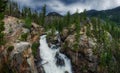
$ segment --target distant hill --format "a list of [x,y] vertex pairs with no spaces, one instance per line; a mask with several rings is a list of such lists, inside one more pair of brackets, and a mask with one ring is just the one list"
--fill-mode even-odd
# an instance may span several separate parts
[[61,17],[63,16],[56,12],[51,12],[46,15],[48,16],[56,16]]
[[[86,12],[87,16],[90,17],[98,17],[104,20],[109,20],[114,22],[118,24],[119,26],[120,24],[120,6],[112,9],[106,10],[96,11],[98,10],[90,10]],[[56,12],[51,12],[46,15],[48,16],[53,16],[62,17],[62,15]],[[73,13],[73,15],[74,15],[74,14]]]
[[120,25],[120,6],[118,7],[113,9],[105,10],[100,11],[92,10],[87,11],[87,16],[90,17],[100,17],[100,18],[105,20],[108,19],[114,22],[115,22]]

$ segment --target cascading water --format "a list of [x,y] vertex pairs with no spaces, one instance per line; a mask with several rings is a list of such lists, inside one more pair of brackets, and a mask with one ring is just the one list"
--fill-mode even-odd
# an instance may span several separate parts
[[50,47],[49,47],[47,42],[46,39],[46,35],[42,35],[40,38],[40,48],[39,46],[40,52],[40,56],[42,60],[42,63],[41,64],[44,69],[45,73],[72,73],[71,67],[71,63],[69,59],[63,54],[62,54],[59,52],[60,48],[59,46],[55,45],[55,44]]

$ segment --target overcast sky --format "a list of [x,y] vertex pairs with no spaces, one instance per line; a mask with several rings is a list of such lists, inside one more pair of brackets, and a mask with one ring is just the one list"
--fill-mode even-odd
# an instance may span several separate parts
[[16,1],[21,5],[24,6],[22,5],[28,6],[32,8],[34,8],[38,10],[40,10],[43,5],[46,4],[47,6],[47,11],[50,12],[57,12],[61,14],[65,14],[68,10],[69,11],[72,13],[76,12],[77,9],[80,13],[81,12],[85,9],[89,10],[93,9],[98,10],[104,10],[114,8],[118,6],[120,6],[120,0],[13,0]]

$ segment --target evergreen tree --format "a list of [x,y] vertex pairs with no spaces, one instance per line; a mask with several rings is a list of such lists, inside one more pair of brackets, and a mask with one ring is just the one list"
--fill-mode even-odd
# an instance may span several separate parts
[[68,10],[66,17],[65,15],[64,21],[65,23],[64,22],[65,26],[71,25],[70,24],[70,12]]
[[39,26],[40,24],[40,22],[39,13],[35,10],[33,14],[32,13],[32,18],[30,19],[34,20],[32,21],[38,24]]
[[46,5],[44,5],[42,9],[42,12],[40,16],[42,16],[40,18],[41,24],[42,26],[46,26],[43,24],[45,23],[46,11]]
[[26,17],[25,19],[25,23],[24,27],[30,29],[31,29],[32,25],[32,22],[30,17]]
[[3,32],[5,28],[4,27],[4,22],[2,21],[4,17],[4,13],[7,0],[0,0],[0,46],[4,44],[4,33]]
[[86,8],[83,12],[82,14],[81,12],[81,16],[82,18],[80,19],[85,20],[86,20],[87,16],[86,12]]
[[0,3],[0,13],[4,12],[5,10],[7,0],[1,0]]
[[74,20],[76,27],[76,31],[77,35],[76,38],[79,38],[80,34],[79,35],[80,31],[80,17],[78,11],[78,9],[75,14],[75,20]]
[[8,1],[5,12],[6,15],[13,16],[20,18],[21,17],[20,8],[17,2],[13,2],[12,0],[8,0]]
[[73,16],[72,22],[76,24],[78,24],[80,22],[79,19],[80,15],[79,17],[78,9]]

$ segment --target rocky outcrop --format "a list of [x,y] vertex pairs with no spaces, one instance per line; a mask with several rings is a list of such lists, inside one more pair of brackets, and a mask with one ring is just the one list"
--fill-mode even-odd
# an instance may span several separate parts
[[65,44],[67,44],[67,47],[72,48],[70,49],[74,49],[74,47],[73,47],[76,41],[75,36],[75,34],[71,35],[69,35],[65,40]]
[[[76,33],[75,29],[76,31],[76,27],[74,24],[69,27],[67,28],[64,28],[60,34],[59,33],[61,41],[59,42],[61,42],[59,46],[61,46],[61,50],[60,51],[68,56],[71,60],[72,61],[73,73],[96,73],[97,71],[99,61],[97,60],[99,59],[97,54],[96,56],[94,53],[94,51],[97,49],[95,49],[97,45],[97,39],[95,37],[91,37],[87,36],[87,26],[83,25],[82,27],[81,25],[81,30],[78,32],[80,33]],[[53,44],[57,44],[58,41],[55,41],[59,38],[55,35],[49,35],[47,39],[48,44],[50,45],[51,43]],[[78,34],[81,36],[77,36],[77,34]],[[91,29],[92,31],[92,28]]]
[[63,49],[62,48],[62,52],[66,53],[69,57],[70,59],[71,57],[73,69],[74,73],[79,73],[79,72],[83,73],[87,73],[94,72],[97,70],[97,63],[98,65],[97,57],[93,54],[94,48],[96,44],[94,40],[93,42],[94,39],[88,38],[87,36],[83,35],[81,35],[79,43],[77,50],[73,50],[75,49],[74,45],[75,41],[75,38],[73,36],[75,35],[69,35],[67,39],[66,40],[67,45],[68,43],[67,48]]
[[[60,34],[61,42],[60,46],[61,44],[61,49],[60,51],[68,56],[71,60],[72,61],[73,73],[96,73],[97,71],[99,61],[98,60],[98,56],[94,54],[95,49],[97,44],[97,40],[96,38],[87,36],[86,33],[87,31],[86,26],[82,26],[82,30],[81,28],[78,39],[75,37],[77,37],[77,33],[75,32],[76,28],[74,25],[72,25],[68,28],[64,28],[62,32]],[[59,38],[55,35],[52,35],[47,38],[48,44],[52,43],[57,44],[56,40]]]
[[14,45],[14,49],[11,53],[11,58],[10,56],[11,60],[11,67],[15,68],[18,72],[19,73],[29,73],[27,72],[32,73],[37,73],[36,66],[35,68],[34,62],[34,58],[33,57],[31,48],[29,43],[27,42],[22,42],[18,43],[15,43]]
[[[37,60],[33,55],[33,50],[35,50],[31,48],[33,43],[38,41],[39,39],[39,35],[43,34],[44,32],[44,28],[41,27],[34,23],[32,23],[32,25],[31,29],[26,28],[24,27],[25,23],[24,21],[14,17],[8,16],[7,15],[4,19],[5,25],[4,24],[5,28],[4,32],[5,34],[5,40],[7,41],[5,45],[4,46],[0,46],[0,63],[1,63],[0,67],[0,71],[4,73],[8,72],[15,73],[13,72],[18,73],[38,73],[38,69],[36,68],[38,68],[35,62]],[[24,35],[23,37],[21,36]],[[24,39],[26,40],[21,40]],[[37,47],[36,49],[38,49]],[[5,67],[5,71],[4,69]],[[37,54],[37,51],[36,52]]]

